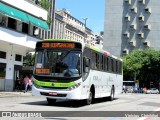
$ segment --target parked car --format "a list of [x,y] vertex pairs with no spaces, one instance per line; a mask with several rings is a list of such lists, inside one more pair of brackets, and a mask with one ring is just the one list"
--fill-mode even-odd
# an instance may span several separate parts
[[155,88],[151,88],[147,90],[146,93],[147,94],[159,94],[159,90]]

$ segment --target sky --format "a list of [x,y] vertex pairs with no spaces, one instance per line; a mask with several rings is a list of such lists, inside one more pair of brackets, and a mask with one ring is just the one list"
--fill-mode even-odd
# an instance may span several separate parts
[[56,0],[56,9],[60,9],[59,10],[64,8],[68,10],[69,12],[70,10],[71,15],[77,19],[84,23],[83,17],[84,18],[88,18],[88,20],[86,22],[86,26],[91,29],[94,33],[99,33],[100,31],[104,31],[104,23],[105,7],[105,0]]

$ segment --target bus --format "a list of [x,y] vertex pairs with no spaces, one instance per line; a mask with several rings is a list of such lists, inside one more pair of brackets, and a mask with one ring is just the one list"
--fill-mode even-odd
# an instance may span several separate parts
[[108,52],[89,44],[84,44],[78,41],[53,39],[49,39],[45,40],[36,42],[35,55],[35,62],[33,75],[32,96],[45,96],[49,104],[53,104],[56,100],[61,99],[80,100],[84,100],[87,105],[91,104],[95,98],[108,98],[112,101],[115,95],[122,92],[123,81],[122,70],[122,60],[112,55]]

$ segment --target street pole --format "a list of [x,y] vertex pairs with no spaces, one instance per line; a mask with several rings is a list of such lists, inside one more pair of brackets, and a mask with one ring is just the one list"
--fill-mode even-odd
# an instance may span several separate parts
[[86,26],[86,21],[89,19],[87,18],[82,18],[85,22],[85,28]]
[[89,18],[82,18],[84,21],[85,28],[85,32],[84,43],[86,43],[87,36],[86,29],[86,23],[88,19]]

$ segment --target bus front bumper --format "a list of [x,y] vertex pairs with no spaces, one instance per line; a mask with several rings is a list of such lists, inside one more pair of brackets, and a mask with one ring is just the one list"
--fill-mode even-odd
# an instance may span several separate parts
[[68,90],[64,91],[60,90],[62,91],[56,90],[48,90],[36,88],[33,84],[32,89],[32,95],[35,96],[41,96],[49,98],[58,99],[67,99],[80,100],[81,98],[81,94],[80,87],[76,88],[72,90]]

